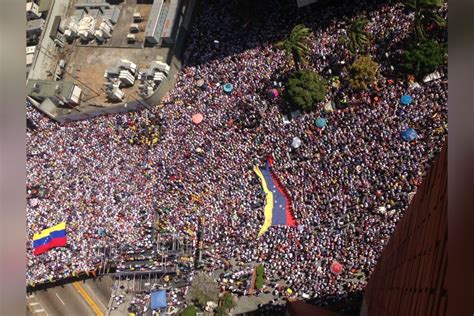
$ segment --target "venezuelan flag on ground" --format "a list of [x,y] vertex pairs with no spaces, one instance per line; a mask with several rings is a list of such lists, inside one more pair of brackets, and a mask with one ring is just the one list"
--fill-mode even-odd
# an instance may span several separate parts
[[55,247],[66,246],[66,223],[62,221],[62,223],[46,229],[37,234],[34,234],[33,241],[34,255],[36,256],[41,254]]
[[269,158],[265,167],[254,166],[254,172],[257,174],[261,181],[263,189],[266,195],[266,200],[264,212],[265,220],[258,235],[260,236],[267,231],[270,226],[278,225],[297,226],[297,224],[293,214],[291,200],[285,188],[271,168],[272,164],[272,160]]

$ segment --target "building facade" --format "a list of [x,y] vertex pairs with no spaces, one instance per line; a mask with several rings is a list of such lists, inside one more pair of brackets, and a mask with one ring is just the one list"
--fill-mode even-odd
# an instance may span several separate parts
[[392,236],[385,247],[378,263],[368,282],[365,292],[361,315],[379,316],[402,315],[446,315],[447,307],[447,289],[446,280],[447,258],[447,151],[448,144],[447,138],[442,150],[435,159],[405,214],[398,224]]

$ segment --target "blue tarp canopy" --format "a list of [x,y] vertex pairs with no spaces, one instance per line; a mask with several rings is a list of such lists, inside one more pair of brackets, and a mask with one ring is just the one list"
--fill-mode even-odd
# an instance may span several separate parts
[[166,290],[158,290],[160,291],[155,291],[151,292],[151,308],[152,310],[156,310],[167,307],[166,298]]
[[403,95],[400,100],[400,103],[403,105],[409,105],[412,101],[413,100],[411,96],[407,95]]
[[409,142],[415,140],[417,137],[417,132],[412,128],[407,128],[401,132],[401,136],[404,140]]
[[318,117],[315,122],[315,123],[318,128],[322,128],[326,126],[326,119],[321,117]]
[[230,83],[226,83],[225,85],[224,83],[223,89],[226,93],[230,93],[233,89],[233,85]]
[[106,230],[103,228],[99,228],[98,231],[98,233],[100,237],[104,237],[106,234]]

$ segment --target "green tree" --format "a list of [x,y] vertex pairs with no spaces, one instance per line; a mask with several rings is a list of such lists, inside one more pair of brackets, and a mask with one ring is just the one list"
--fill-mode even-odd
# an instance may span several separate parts
[[[362,50],[369,43],[370,35],[364,30],[369,21],[366,18],[360,17],[350,24],[348,31],[349,49],[352,53],[356,53],[358,50]],[[347,20],[346,18],[346,22],[350,22]]]
[[349,68],[349,76],[348,81],[351,88],[357,91],[364,90],[368,89],[368,86],[375,81],[379,66],[372,58],[372,57],[367,55],[358,57],[354,62]]
[[421,43],[413,43],[402,53],[400,67],[406,74],[413,74],[417,79],[421,79],[428,74],[434,71],[445,62],[447,49],[445,44],[441,44],[434,40],[428,40]]
[[262,288],[264,284],[264,280],[262,276],[257,276],[256,279],[255,286],[257,289],[261,289]]
[[194,305],[190,305],[185,309],[183,311],[180,315],[181,316],[196,316],[197,310],[195,306]]
[[300,64],[307,64],[307,55],[309,51],[306,41],[308,37],[312,34],[312,31],[303,24],[297,24],[292,30],[288,38],[280,42],[276,43],[276,47],[284,50],[287,54],[291,55],[294,61],[296,69],[299,70],[300,68]]
[[221,306],[216,307],[214,311],[215,311],[216,316],[224,316],[226,314],[226,310],[223,306],[219,305]]
[[231,309],[235,307],[236,305],[235,300],[234,302],[234,298],[231,293],[227,293],[223,296],[222,301],[222,303],[225,308],[227,309]]
[[327,90],[327,82],[315,72],[301,70],[293,73],[290,77],[286,85],[286,90],[285,97],[291,104],[306,111],[310,111],[318,103],[324,100]]
[[231,293],[227,293],[220,299],[219,304],[219,305],[215,310],[217,316],[221,316],[225,315],[227,311],[228,311],[236,306],[236,304]]
[[434,23],[439,26],[446,26],[446,21],[441,16],[437,14],[437,10],[443,5],[444,0],[406,0],[402,3],[404,3],[405,7],[411,10],[415,13],[414,21],[414,25],[415,33],[417,40],[421,42],[427,39],[426,26],[430,24],[430,23]]
[[189,290],[187,296],[187,300],[202,309],[204,309],[208,301],[212,301],[217,302],[219,293],[219,289],[217,284],[210,276],[202,272],[194,276]]
[[261,264],[256,267],[256,278],[255,285],[257,289],[263,288],[265,275],[263,264],[262,266]]

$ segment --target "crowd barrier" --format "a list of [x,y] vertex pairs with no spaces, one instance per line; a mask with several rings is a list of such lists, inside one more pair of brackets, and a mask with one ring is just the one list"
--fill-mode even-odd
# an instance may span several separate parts
[[72,272],[69,276],[63,278],[55,279],[50,279],[46,281],[35,283],[27,283],[27,293],[32,293],[41,290],[47,289],[53,287],[70,283],[76,281],[80,281],[92,278],[102,277],[102,276],[110,273],[114,273],[117,268],[110,266],[104,269],[102,266],[97,266],[96,268],[86,271],[76,271]]

